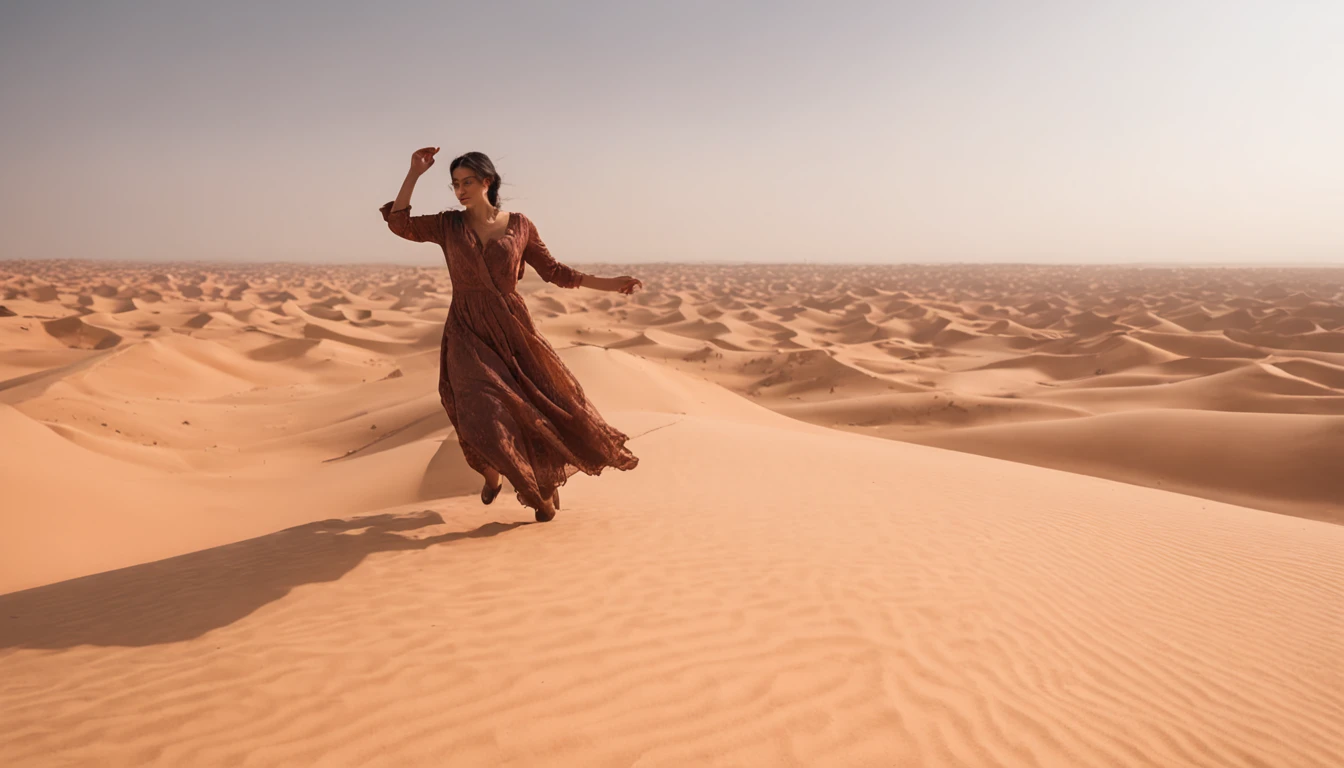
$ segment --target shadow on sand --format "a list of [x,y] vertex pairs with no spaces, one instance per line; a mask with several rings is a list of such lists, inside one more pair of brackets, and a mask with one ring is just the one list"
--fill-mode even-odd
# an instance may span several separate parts
[[376,515],[345,520],[328,520],[302,525],[236,543],[12,593],[0,596],[0,649],[17,648],[63,649],[85,644],[104,646],[143,646],[187,640],[235,622],[301,585],[337,580],[357,566],[369,553],[421,549],[462,539],[495,536],[531,522],[488,523],[473,530],[418,538],[401,534],[445,522],[437,512],[427,511],[403,515]]

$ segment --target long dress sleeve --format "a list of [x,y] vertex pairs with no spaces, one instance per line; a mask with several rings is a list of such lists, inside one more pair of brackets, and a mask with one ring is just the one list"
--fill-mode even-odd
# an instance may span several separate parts
[[444,240],[444,228],[443,217],[441,213],[424,215],[410,216],[410,205],[403,209],[392,213],[391,209],[396,200],[385,203],[379,210],[392,232],[403,238],[417,242],[432,242],[442,244]]
[[[555,260],[540,237],[535,226],[527,220],[528,239],[523,251],[523,258],[526,263],[531,265],[542,279],[563,288],[579,288],[586,274]],[[520,279],[522,274],[520,269]]]

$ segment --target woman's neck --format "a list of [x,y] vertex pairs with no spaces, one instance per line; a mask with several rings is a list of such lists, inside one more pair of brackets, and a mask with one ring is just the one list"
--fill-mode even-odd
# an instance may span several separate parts
[[483,206],[472,207],[467,209],[466,214],[473,223],[484,224],[488,224],[494,221],[502,211],[486,202]]

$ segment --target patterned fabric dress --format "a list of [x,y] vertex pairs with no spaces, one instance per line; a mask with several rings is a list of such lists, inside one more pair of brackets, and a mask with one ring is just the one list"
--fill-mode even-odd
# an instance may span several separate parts
[[467,463],[479,473],[491,466],[510,482],[520,503],[535,510],[576,471],[598,476],[606,466],[630,471],[639,461],[624,445],[630,437],[607,423],[586,397],[579,382],[534,325],[523,297],[515,289],[528,264],[546,281],[565,288],[579,288],[583,273],[554,260],[531,221],[521,213],[510,212],[505,234],[483,245],[460,209],[412,217],[409,207],[393,213],[391,200],[379,209],[392,232],[411,241],[438,244],[444,252],[452,287],[452,298],[441,342],[439,393]]

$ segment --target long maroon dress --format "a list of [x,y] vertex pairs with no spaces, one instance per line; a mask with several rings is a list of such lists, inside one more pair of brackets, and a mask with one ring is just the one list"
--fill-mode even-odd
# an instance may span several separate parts
[[483,245],[460,209],[412,217],[409,207],[392,213],[393,200],[379,208],[391,231],[409,241],[438,243],[444,252],[452,286],[452,296],[441,344],[439,393],[468,465],[480,473],[490,466],[511,482],[520,503],[535,510],[576,471],[598,476],[606,466],[630,471],[639,461],[624,445],[630,437],[607,423],[586,397],[579,382],[534,325],[524,299],[515,289],[529,263],[545,281],[567,288],[579,288],[583,273],[554,260],[531,221],[521,213],[510,212],[505,234]]

